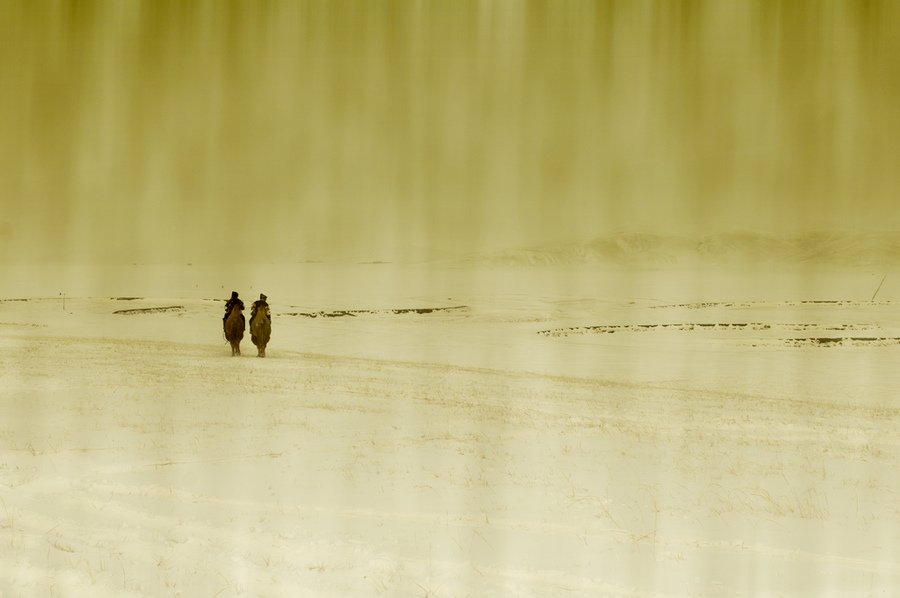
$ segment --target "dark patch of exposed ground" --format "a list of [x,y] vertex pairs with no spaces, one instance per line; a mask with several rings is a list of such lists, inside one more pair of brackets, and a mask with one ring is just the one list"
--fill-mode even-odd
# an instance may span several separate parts
[[278,315],[305,317],[313,318],[322,317],[332,318],[339,317],[355,317],[361,315],[368,315],[372,314],[379,315],[389,314],[393,315],[414,314],[422,315],[438,312],[462,311],[469,308],[463,305],[461,306],[426,308],[411,308],[346,310],[325,311],[311,312],[284,312]]

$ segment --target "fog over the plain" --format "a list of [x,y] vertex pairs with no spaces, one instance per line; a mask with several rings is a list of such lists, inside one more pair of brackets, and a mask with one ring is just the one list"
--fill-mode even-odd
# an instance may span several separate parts
[[[900,309],[900,0],[629,0],[602,2],[567,0],[0,0],[0,596],[403,597],[900,596]],[[233,291],[250,307],[265,294],[272,314],[272,339],[259,359],[251,326],[236,357],[223,337],[223,306]]]
[[900,227],[900,114],[900,5],[893,2],[519,2],[515,1],[385,2],[70,2],[9,0],[0,5],[0,242],[6,260],[23,263],[298,261],[349,257],[361,260],[419,260],[591,237],[611,229],[694,235],[742,230],[782,233],[817,230],[880,230]]

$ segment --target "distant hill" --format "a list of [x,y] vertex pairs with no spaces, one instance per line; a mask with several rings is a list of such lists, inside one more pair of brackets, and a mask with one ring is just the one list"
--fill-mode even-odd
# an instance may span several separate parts
[[685,236],[642,233],[615,232],[584,241],[506,250],[472,256],[462,259],[466,264],[526,265],[540,266],[549,265],[612,264],[643,266],[660,266],[709,262],[778,262],[852,266],[881,266],[900,265],[900,231],[893,232],[841,233],[814,233],[786,236],[781,236],[747,232],[726,233],[693,238]]

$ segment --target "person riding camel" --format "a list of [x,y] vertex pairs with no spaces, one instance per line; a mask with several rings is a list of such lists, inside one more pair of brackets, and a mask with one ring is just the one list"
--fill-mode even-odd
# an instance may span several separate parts
[[267,295],[260,293],[260,299],[254,302],[251,307],[251,312],[250,325],[252,326],[255,317],[260,309],[264,309],[264,313],[269,316],[269,306],[267,302]]
[[[223,318],[223,328],[225,322],[230,314],[231,310],[235,304],[239,305],[240,310],[243,311],[244,309],[244,305],[242,301],[238,298],[238,294],[236,291],[232,291],[231,298],[226,302],[225,307],[225,314]],[[242,324],[245,324],[245,317],[242,312],[241,315]]]

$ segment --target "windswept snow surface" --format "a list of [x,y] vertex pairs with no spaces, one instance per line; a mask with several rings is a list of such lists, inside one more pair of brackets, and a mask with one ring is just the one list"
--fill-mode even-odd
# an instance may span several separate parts
[[[884,272],[829,270],[620,270],[588,267],[435,269],[376,264],[344,268],[309,264],[213,271],[196,267],[123,269],[113,277],[94,271],[7,270],[0,314],[0,596],[428,596],[894,596],[900,586],[900,405],[897,400],[900,324],[900,282],[889,275],[875,302],[869,301]],[[248,304],[263,290],[273,307],[273,336],[265,359],[258,359],[247,334],[240,358],[232,358],[221,332],[222,301],[234,288]],[[846,339],[846,343],[792,343],[790,339]]]

